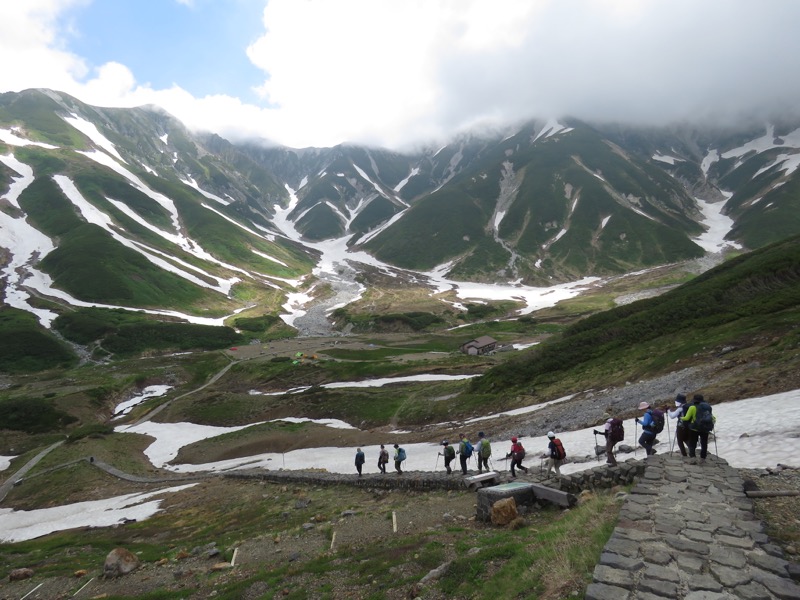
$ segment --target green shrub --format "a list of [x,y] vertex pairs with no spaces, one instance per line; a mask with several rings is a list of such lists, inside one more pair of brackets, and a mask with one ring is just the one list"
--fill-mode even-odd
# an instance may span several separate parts
[[42,398],[14,398],[12,399],[0,399],[0,422],[3,428],[34,434],[55,431],[77,420],[76,418],[56,409],[53,405]]

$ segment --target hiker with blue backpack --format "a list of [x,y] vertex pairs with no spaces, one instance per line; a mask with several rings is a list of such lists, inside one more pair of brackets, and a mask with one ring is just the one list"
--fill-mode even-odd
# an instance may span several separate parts
[[461,439],[458,452],[463,476],[467,474],[467,464],[473,453],[473,447],[466,435],[462,433],[460,437]]
[[642,425],[642,434],[637,442],[645,449],[647,456],[656,454],[656,450],[653,447],[657,434],[663,432],[664,422],[664,414],[661,410],[651,408],[650,404],[643,400],[638,406],[639,410],[646,411],[641,419],[635,418],[636,423]]
[[692,404],[687,410],[685,415],[681,420],[688,425],[688,444],[689,460],[692,464],[696,464],[696,447],[699,440],[701,448],[700,455],[700,463],[704,464],[707,456],[708,440],[709,434],[714,428],[715,422],[715,418],[712,413],[712,406],[706,402],[702,394],[694,394]]

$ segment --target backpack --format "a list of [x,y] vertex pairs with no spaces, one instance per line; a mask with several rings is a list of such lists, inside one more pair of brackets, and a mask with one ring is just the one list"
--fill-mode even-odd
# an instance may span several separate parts
[[610,427],[609,438],[613,443],[619,442],[624,440],[624,431],[623,420],[616,418],[611,420]]
[[711,405],[704,401],[696,405],[696,413],[694,423],[694,430],[701,432],[711,432],[714,428],[714,419]]
[[480,457],[487,459],[491,456],[491,447],[490,442],[486,439],[484,439],[481,444],[480,453]]
[[401,462],[405,460],[406,460],[406,453],[404,449],[399,447],[397,457],[397,461]]
[[513,452],[513,458],[519,461],[520,461],[525,458],[526,452],[524,448],[521,443],[517,443],[518,449],[516,452]]
[[566,452],[561,441],[557,438],[553,438],[552,442],[554,446],[552,450],[553,457],[559,460],[563,460],[566,456]]
[[467,458],[471,457],[473,453],[473,447],[471,443],[468,440],[464,441],[464,442],[462,454]]
[[652,421],[649,427],[651,431],[657,434],[662,432],[664,428],[665,420],[663,411],[654,408],[651,412]]

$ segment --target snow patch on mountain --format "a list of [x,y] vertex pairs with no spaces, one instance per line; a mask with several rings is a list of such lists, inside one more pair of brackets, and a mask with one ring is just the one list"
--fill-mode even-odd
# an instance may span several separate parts
[[568,133],[574,129],[563,125],[556,120],[550,119],[546,123],[540,132],[534,137],[533,142],[534,142],[543,137],[548,138],[559,133]]
[[714,149],[708,151],[706,155],[701,162],[701,170],[705,178],[707,179],[709,170],[712,165],[720,159],[720,156],[718,150]]
[[800,153],[795,154],[781,154],[770,164],[757,171],[753,177],[754,179],[763,173],[770,170],[779,165],[781,165],[778,170],[784,171],[787,176],[792,174],[800,165]]
[[[725,202],[712,203],[699,198],[695,198],[699,208],[703,215],[702,223],[706,228],[705,232],[693,240],[705,250],[711,253],[718,253],[728,248],[740,249],[742,245],[736,242],[726,240],[725,236],[730,232],[734,224],[733,219],[723,214]],[[726,202],[733,194],[723,192],[726,197]]]
[[41,142],[30,140],[19,135],[20,129],[13,126],[11,129],[0,128],[0,141],[12,146],[35,146],[47,149],[56,149],[57,146]]
[[394,191],[399,193],[412,178],[417,175],[420,171],[419,167],[414,167],[406,178],[405,178],[395,186]]
[[119,153],[116,148],[97,128],[94,124],[84,119],[73,113],[70,117],[62,117],[64,121],[88,137],[95,145],[104,150],[118,160],[126,164],[126,162]]
[[663,155],[658,153],[650,157],[654,160],[666,163],[674,166],[676,162],[685,162],[684,159],[679,158],[669,155]]
[[185,179],[180,179],[181,182],[194,189],[205,197],[218,203],[226,206],[230,204],[231,202],[205,190],[204,191],[190,175]]
[[[164,254],[155,249],[147,248],[144,244],[128,239],[118,231],[110,217],[85,199],[71,180],[63,175],[55,175],[53,179],[72,203],[78,208],[81,214],[87,222],[101,227],[109,233],[119,243],[139,253],[152,263],[160,268],[173,273],[197,285],[228,295],[234,283],[239,282],[239,278],[224,279],[202,271],[198,268],[174,257],[169,257],[169,261],[155,254]],[[216,286],[177,267],[173,263],[177,263],[186,268],[195,270],[216,281]]]

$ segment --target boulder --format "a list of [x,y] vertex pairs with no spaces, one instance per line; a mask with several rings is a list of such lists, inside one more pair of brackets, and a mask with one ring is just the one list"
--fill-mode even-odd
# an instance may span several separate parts
[[518,516],[515,499],[513,497],[509,497],[496,501],[491,508],[491,521],[493,525],[504,526],[515,520]]
[[34,571],[29,568],[18,568],[11,571],[8,576],[10,582],[19,581],[30,578],[34,575]]
[[140,564],[139,558],[134,554],[124,548],[119,547],[112,550],[107,556],[104,563],[103,576],[108,579],[122,576],[134,571]]

